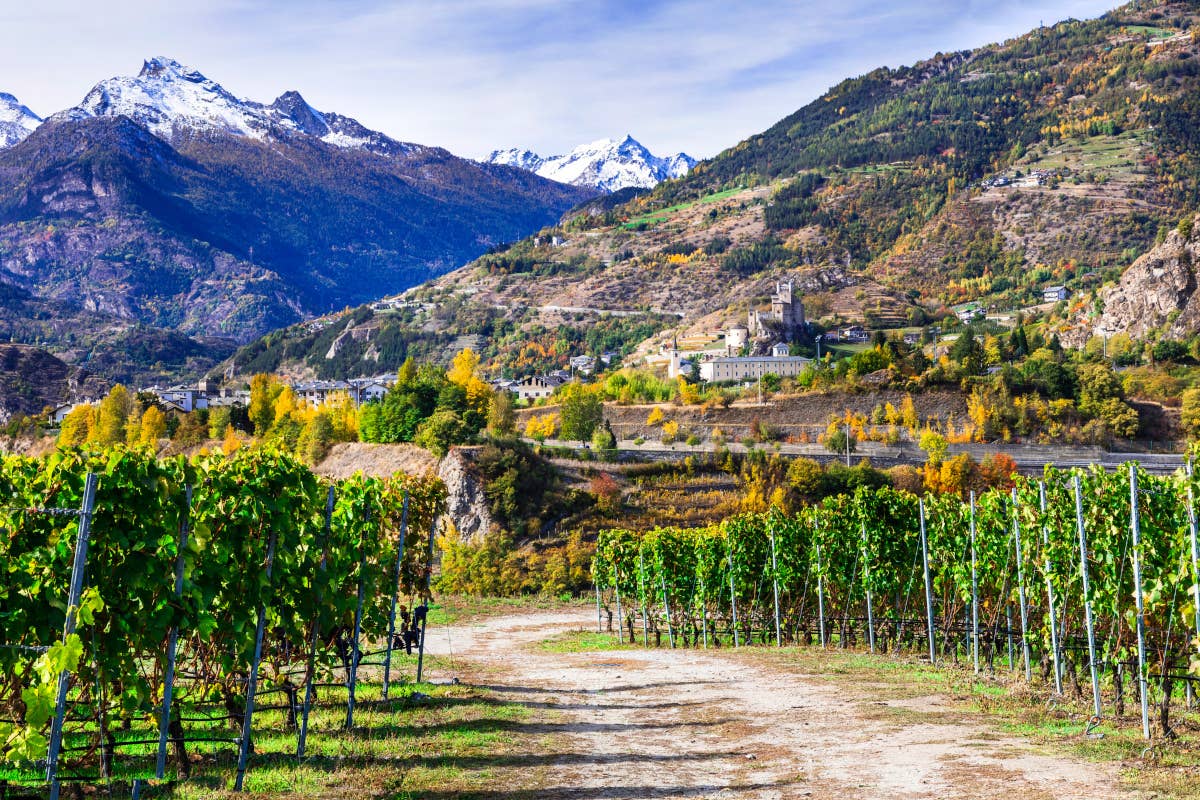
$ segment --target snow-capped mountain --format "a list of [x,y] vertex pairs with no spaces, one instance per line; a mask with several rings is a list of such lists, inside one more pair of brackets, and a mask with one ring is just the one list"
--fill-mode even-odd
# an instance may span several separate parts
[[27,107],[21,104],[13,95],[0,92],[0,149],[8,147],[21,141],[40,125],[42,120]]
[[517,148],[493,151],[486,160],[487,163],[511,166],[535,173],[546,163],[546,159],[529,150]]
[[628,134],[623,140],[603,139],[577,147],[568,154],[544,158],[533,152],[516,148],[495,151],[486,159],[486,163],[510,165],[533,172],[542,177],[568,184],[592,187],[609,193],[628,187],[649,188],[666,179],[680,177],[688,172],[696,161],[682,152],[665,158],[656,156]]
[[269,105],[239,98],[198,71],[165,57],[155,57],[145,62],[138,76],[110,78],[97,84],[79,105],[51,117],[57,121],[106,116],[126,116],[141,124],[158,136],[169,141],[177,132],[185,130],[214,131],[262,140],[286,138],[298,134],[312,136],[337,147],[365,150],[382,155],[410,152],[418,146],[398,142],[340,114],[320,112],[309,105],[298,92],[288,91]]

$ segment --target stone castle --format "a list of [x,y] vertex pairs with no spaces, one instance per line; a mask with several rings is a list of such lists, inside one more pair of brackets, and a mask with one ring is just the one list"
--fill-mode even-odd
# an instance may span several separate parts
[[779,339],[786,342],[795,340],[805,329],[806,323],[802,302],[795,297],[793,281],[777,281],[775,292],[771,299],[771,311],[750,310],[748,316],[748,332],[751,339]]

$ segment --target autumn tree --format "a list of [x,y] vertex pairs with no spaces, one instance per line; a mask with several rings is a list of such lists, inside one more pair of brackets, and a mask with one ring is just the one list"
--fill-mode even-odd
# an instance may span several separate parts
[[254,428],[254,433],[259,436],[265,436],[270,430],[275,420],[275,401],[285,386],[273,376],[268,374],[259,374],[252,377],[250,384],[250,395],[249,416]]
[[78,446],[87,442],[96,423],[96,407],[89,404],[81,404],[72,409],[63,419],[57,441],[58,446]]
[[135,408],[134,398],[122,384],[116,384],[101,402],[97,411],[95,427],[91,431],[87,441],[107,445],[114,445],[126,441],[126,425]]
[[576,382],[566,385],[561,391],[560,417],[561,421],[561,438],[568,440],[586,442],[590,440],[597,427],[603,420],[603,405],[598,393],[582,384]]

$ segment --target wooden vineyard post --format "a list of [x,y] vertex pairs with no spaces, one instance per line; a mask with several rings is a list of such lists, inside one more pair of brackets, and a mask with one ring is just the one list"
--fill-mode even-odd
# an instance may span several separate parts
[[665,585],[665,571],[660,562],[660,584],[662,595],[666,626],[667,626],[670,648],[675,649],[673,629],[671,621],[669,601]]
[[418,648],[418,661],[416,682],[421,684],[423,676],[423,666],[427,625],[428,610],[432,599],[431,586],[434,552],[434,531],[433,527],[434,523],[430,525],[427,552],[427,565],[425,579],[424,596],[425,611],[420,620],[421,625]]
[[822,648],[826,648],[827,644],[824,605],[824,596],[823,573],[821,567],[821,549],[819,543],[815,547],[815,555],[817,563],[817,581],[818,603],[818,624],[819,638]]
[[[313,704],[316,648],[319,640],[319,613],[314,613],[306,671],[305,696],[301,711],[301,720],[297,743],[296,759],[302,759],[305,752],[310,711]],[[321,552],[319,570],[323,579],[327,567],[327,549],[331,528],[332,514],[335,502],[335,489],[332,485],[328,488],[322,539],[319,545]],[[324,598],[319,591],[316,598],[318,607]],[[318,585],[323,587],[324,581],[320,580]]]
[[772,564],[772,575],[774,595],[774,619],[777,647],[782,647],[779,596],[778,571],[775,536],[773,526],[772,527],[770,533],[771,554]]
[[[246,705],[239,751],[237,774],[235,784],[235,791],[242,792],[248,759],[258,675],[262,654],[266,612],[265,600],[260,603],[258,608],[254,651],[250,673],[248,677]],[[269,590],[278,531],[273,527],[269,537],[265,572]]]
[[599,634],[603,633],[602,615],[601,608],[600,590],[598,584],[594,584],[595,594],[595,602],[597,618],[597,633]]
[[870,586],[870,580],[869,559],[867,549],[867,539],[865,521],[861,521],[861,528],[862,532],[861,545],[863,564],[863,582],[866,605],[869,651],[875,653],[875,635],[873,615],[872,594]]
[[1006,628],[1007,658],[1010,672],[1015,671],[1015,659],[1012,632],[1013,628],[1011,610],[1011,604],[1006,598],[1005,607]]
[[360,556],[355,613],[353,622],[352,641],[349,670],[347,678],[348,697],[347,702],[347,710],[344,727],[348,730],[353,728],[356,699],[358,664],[360,657],[360,644],[362,613],[364,601],[364,587],[363,578],[365,573],[367,557],[365,535],[360,538]]
[[732,548],[730,544],[728,553],[729,573],[729,582],[731,597],[731,604],[732,624],[734,643],[735,648],[740,646],[738,628],[738,623],[736,597],[734,574],[734,566],[732,556]]
[[[165,770],[174,679],[175,675],[178,638],[178,626],[173,626],[170,631],[168,641],[166,666],[164,674],[162,705],[155,777],[160,780],[165,777]],[[185,553],[188,541],[190,514],[193,490],[190,485],[185,487],[185,510],[180,525],[174,580],[174,595],[177,601],[182,597],[185,562]]]
[[[97,485],[97,476],[89,471],[85,479],[83,498],[78,515],[77,533],[63,634],[64,641],[75,632],[77,622],[77,614],[83,588],[91,523]],[[57,778],[58,762],[61,753],[63,728],[70,677],[67,671],[63,670],[58,677],[55,709],[48,746],[47,771],[46,779],[50,786],[50,800],[59,800],[60,786]]]
[[1139,672],[1138,677],[1143,733],[1145,739],[1150,739],[1151,735],[1150,731],[1148,701],[1148,685],[1145,660],[1145,632],[1143,588],[1141,570],[1140,539],[1140,517],[1136,466],[1132,461],[1129,465],[1130,487],[1130,501],[1132,544],[1132,560],[1135,595],[1136,617],[1136,628]]
[[1031,651],[1028,634],[1028,607],[1025,587],[1021,543],[1021,534],[1018,513],[1018,499],[1016,487],[1011,490],[1012,510],[1012,528],[1015,551],[1018,581],[1018,594],[1020,606],[1020,616],[1023,660],[1026,681],[1032,680],[1031,661]]
[[648,614],[646,598],[644,567],[644,557],[639,548],[639,582],[643,635],[643,639],[644,647],[648,647]]
[[1101,700],[1098,669],[1096,657],[1095,636],[1089,585],[1087,545],[1083,515],[1082,494],[1080,478],[1077,473],[1073,480],[1076,509],[1077,530],[1079,539],[1081,576],[1089,654],[1089,663],[1093,694],[1094,716],[1097,723],[1101,716]]
[[618,642],[623,644],[624,622],[619,584],[619,566],[614,565],[614,586],[617,623]]
[[976,516],[975,493],[973,489],[970,493],[969,504],[970,511],[969,522],[971,565],[971,582],[972,586],[971,609],[972,641],[973,667],[976,674],[980,673],[979,646],[979,614],[976,536]]
[[699,595],[701,606],[701,610],[703,645],[704,649],[708,648],[707,611],[707,604],[703,577],[699,577]]
[[[1193,575],[1193,584],[1191,590],[1195,614],[1195,632],[1200,645],[1200,545],[1198,541],[1197,520],[1193,484],[1193,468],[1190,458],[1186,466],[1187,482],[1187,508],[1189,523],[1190,546]],[[1189,681],[1186,684],[1189,694],[1189,708],[1193,683]]]
[[390,686],[391,660],[395,630],[396,607],[401,589],[402,571],[408,518],[409,498],[409,493],[406,488],[403,494],[401,520],[395,575],[390,606],[385,653],[384,674],[382,692],[382,699],[387,700],[389,695]]
[[918,498],[919,506],[920,532],[924,578],[927,619],[927,626],[929,645],[929,652],[931,664],[936,664],[936,648],[935,629],[933,611],[932,583],[929,565],[929,559],[925,512],[923,498]]
[[[1056,622],[1056,605],[1051,576],[1052,572],[1052,565],[1049,552],[1049,537],[1048,526],[1042,525],[1042,537],[1044,553],[1044,566],[1047,601],[1047,612],[1050,628],[1052,661],[1055,681],[1056,693],[1062,695],[1062,672],[1061,667],[1058,628]],[[1044,519],[1047,507],[1045,482],[1039,481],[1039,505]]]

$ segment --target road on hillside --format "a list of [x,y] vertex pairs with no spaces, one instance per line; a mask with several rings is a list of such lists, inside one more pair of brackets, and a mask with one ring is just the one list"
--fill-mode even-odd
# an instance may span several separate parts
[[[518,797],[579,800],[620,798],[806,798],[846,800],[884,798],[1000,798],[1086,800],[1123,797],[1115,767],[1048,754],[1026,741],[1002,733],[938,695],[890,701],[876,690],[865,699],[840,686],[800,672],[746,664],[745,654],[708,650],[633,649],[561,654],[537,648],[538,641],[562,632],[596,627],[594,612],[580,610],[498,617],[474,624],[429,630],[429,651],[454,656],[454,674],[431,676],[434,681],[456,678],[488,688],[508,700],[548,714],[553,723],[530,728],[530,767],[526,775],[497,776],[496,791],[481,795],[489,800]],[[521,784],[537,772],[537,788]],[[534,755],[535,741],[550,749]]]

